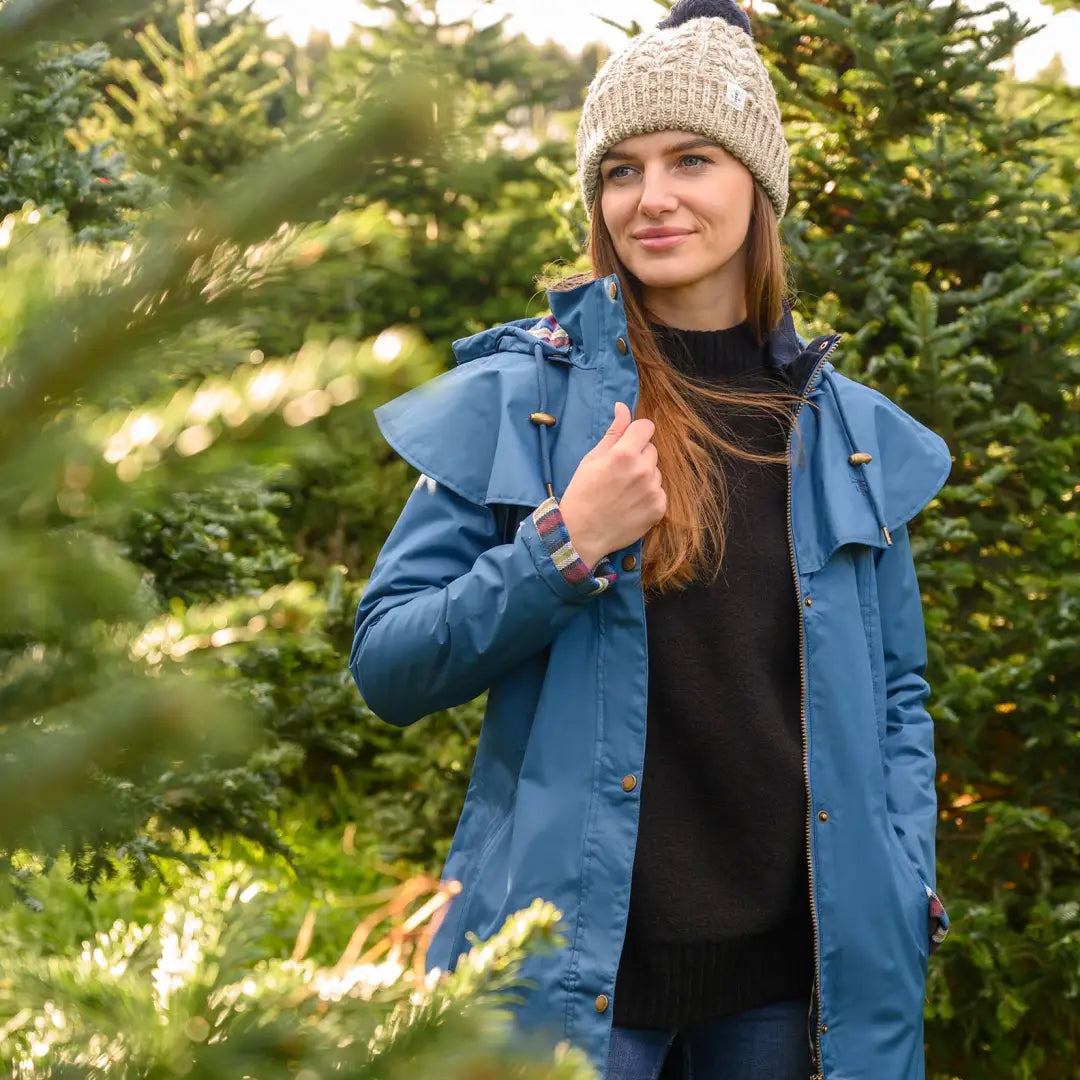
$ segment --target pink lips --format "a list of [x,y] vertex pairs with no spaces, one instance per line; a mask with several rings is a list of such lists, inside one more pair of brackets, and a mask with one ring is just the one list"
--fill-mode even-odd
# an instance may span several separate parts
[[640,244],[650,250],[660,250],[670,248],[675,246],[686,240],[692,233],[680,233],[661,236],[643,237],[636,238]]

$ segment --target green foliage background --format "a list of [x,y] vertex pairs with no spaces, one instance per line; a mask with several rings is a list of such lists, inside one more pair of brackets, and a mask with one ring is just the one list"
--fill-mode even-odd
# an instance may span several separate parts
[[[226,980],[211,984],[188,972],[186,1019],[162,1042],[119,1039],[109,1073],[163,1069],[229,987],[253,978],[270,1017],[307,975],[280,967],[306,933],[311,964],[333,965],[374,897],[411,874],[438,874],[465,791],[482,700],[400,732],[378,723],[358,697],[345,668],[356,603],[371,565],[415,478],[376,433],[371,408],[448,365],[452,340],[494,323],[547,310],[534,278],[547,266],[578,263],[585,225],[573,191],[573,135],[582,96],[603,55],[510,39],[502,27],[440,22],[421,0],[366,0],[387,22],[338,46],[273,39],[253,12],[195,0],[127,4],[122,19],[48,20],[48,4],[0,4],[0,56],[6,107],[0,129],[0,487],[0,842],[7,892],[0,937],[23,961],[0,985],[0,1049],[12,1064],[61,987],[71,1016],[53,1064],[90,1028],[123,1033],[125,1015],[152,1016],[147,979],[78,968],[83,940],[163,942],[166,913],[207,909],[204,958],[231,941]],[[1076,565],[1080,392],[1077,93],[1055,65],[1024,85],[993,69],[1031,31],[1006,11],[986,30],[960,5],[780,2],[754,26],[779,88],[792,149],[791,208],[783,226],[805,332],[841,331],[840,369],[879,388],[945,436],[956,458],[950,482],[913,530],[927,617],[939,758],[939,888],[955,928],[932,964],[927,1009],[929,1075],[938,1080],[1080,1077],[1080,575]],[[198,1059],[205,1070],[253,1069],[299,1033],[286,1019],[271,1040],[231,1011],[222,1023],[238,1056]],[[304,1017],[312,1055],[327,1054],[339,1022],[366,1026],[394,1006],[393,994],[328,1019]],[[440,1045],[431,1012],[410,1018],[412,1060]],[[236,898],[252,882],[275,899],[256,913]],[[570,1059],[531,1075],[584,1076]],[[487,985],[458,987],[458,1000],[485,999]]]

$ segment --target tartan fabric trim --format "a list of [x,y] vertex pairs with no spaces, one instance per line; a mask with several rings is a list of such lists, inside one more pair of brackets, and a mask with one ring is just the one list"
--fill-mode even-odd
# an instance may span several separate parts
[[935,952],[944,941],[949,931],[950,921],[945,909],[940,900],[930,887],[926,887],[929,903],[929,918],[930,952]]
[[559,324],[551,313],[539,320],[539,322],[529,329],[529,333],[538,337],[556,347],[560,348],[570,344],[570,339],[568,334]]
[[534,510],[532,516],[539,536],[559,572],[567,582],[591,595],[603,592],[614,584],[617,579],[613,564],[605,555],[592,571],[573,546],[556,499],[550,496]]

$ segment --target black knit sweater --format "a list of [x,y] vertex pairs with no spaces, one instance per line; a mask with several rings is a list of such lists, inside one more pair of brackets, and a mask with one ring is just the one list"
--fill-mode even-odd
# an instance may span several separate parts
[[[724,460],[730,499],[724,564],[715,582],[700,579],[681,591],[647,599],[646,617],[649,663],[647,741],[628,924],[613,1000],[613,1022],[625,1027],[681,1028],[778,1001],[809,997],[813,981],[812,936],[809,910],[796,599],[788,546],[786,467]],[[746,323],[721,331],[672,331],[654,325],[668,361],[699,378],[755,390],[788,388],[764,366],[764,353]],[[773,417],[726,413],[729,429],[742,445],[784,451],[789,431]]]

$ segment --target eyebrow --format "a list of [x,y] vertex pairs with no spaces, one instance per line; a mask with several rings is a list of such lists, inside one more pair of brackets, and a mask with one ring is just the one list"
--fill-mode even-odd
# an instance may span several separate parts
[[[672,145],[664,152],[670,154],[686,151],[703,147],[720,148],[719,144],[713,140],[703,137],[696,137]],[[607,152],[601,160],[601,164],[611,160],[633,160],[633,155],[612,150]]]

